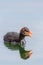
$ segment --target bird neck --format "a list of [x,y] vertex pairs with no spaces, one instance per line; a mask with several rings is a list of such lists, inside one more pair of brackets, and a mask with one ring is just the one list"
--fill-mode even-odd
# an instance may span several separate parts
[[19,40],[20,41],[26,37],[24,35],[20,33]]

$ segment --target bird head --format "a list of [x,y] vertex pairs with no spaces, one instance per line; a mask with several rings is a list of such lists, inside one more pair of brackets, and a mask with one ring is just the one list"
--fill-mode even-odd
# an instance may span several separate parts
[[25,36],[30,36],[31,38],[32,33],[27,27],[23,27],[20,31],[21,34]]

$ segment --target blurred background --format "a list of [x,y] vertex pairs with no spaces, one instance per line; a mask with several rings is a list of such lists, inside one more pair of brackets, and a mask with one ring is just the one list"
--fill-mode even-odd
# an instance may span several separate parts
[[[0,65],[43,65],[43,0],[20,0],[22,1],[18,0],[0,0]],[[32,30],[32,34],[33,33],[31,38],[26,38],[28,37],[25,38],[27,43],[26,44],[26,48],[24,49],[28,50],[29,50],[29,49],[33,51],[33,53],[31,57],[29,59],[25,60],[21,59],[19,53],[19,51],[12,51],[6,47],[4,46],[3,37],[6,33],[10,31],[14,31],[19,32],[22,27],[24,27],[24,26],[28,27],[30,30],[31,32]]]

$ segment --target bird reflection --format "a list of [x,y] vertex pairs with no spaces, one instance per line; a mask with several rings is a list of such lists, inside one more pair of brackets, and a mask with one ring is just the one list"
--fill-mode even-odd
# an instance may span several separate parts
[[7,42],[4,42],[4,45],[9,49],[14,50],[12,51],[19,50],[20,56],[22,59],[26,59],[30,58],[30,57],[32,54],[32,50],[27,51],[27,49],[26,51],[24,45],[21,46],[21,45],[11,43]]

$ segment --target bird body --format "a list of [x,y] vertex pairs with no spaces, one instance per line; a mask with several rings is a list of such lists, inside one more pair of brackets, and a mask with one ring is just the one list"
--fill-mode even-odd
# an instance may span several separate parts
[[15,32],[8,32],[4,37],[4,41],[9,42],[13,42],[14,41],[18,42],[19,38],[19,33]]
[[[7,45],[11,44],[9,45],[13,44],[11,45],[16,45],[15,48],[18,48],[16,47],[17,45],[15,44],[18,44],[22,46],[23,48],[25,45],[25,40],[23,38],[23,41],[20,37],[20,34],[16,32],[8,32],[4,37],[4,43],[7,43]],[[21,39],[21,40],[20,41],[20,39]]]

